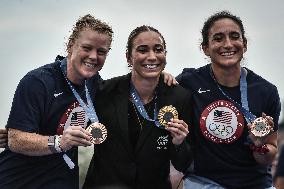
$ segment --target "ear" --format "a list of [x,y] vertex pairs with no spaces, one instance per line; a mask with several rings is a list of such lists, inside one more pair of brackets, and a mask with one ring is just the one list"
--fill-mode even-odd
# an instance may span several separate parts
[[203,51],[206,56],[209,56],[209,52],[208,47],[207,45],[203,45],[202,48]]
[[130,68],[132,65],[132,58],[129,53],[127,50],[125,54],[128,65]]
[[244,54],[247,50],[247,40],[245,40],[244,43]]

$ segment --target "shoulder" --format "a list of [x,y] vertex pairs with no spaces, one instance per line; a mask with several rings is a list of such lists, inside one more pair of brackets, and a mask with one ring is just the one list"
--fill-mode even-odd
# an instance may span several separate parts
[[196,74],[205,73],[203,72],[208,72],[210,67],[210,64],[207,64],[207,65],[197,68],[184,68],[181,74],[180,74],[176,77],[186,77],[184,78],[192,76]]
[[175,85],[169,86],[163,82],[163,78],[160,78],[159,84],[157,90],[158,96],[167,101],[177,101],[181,102],[185,100],[185,99],[187,100],[191,98],[192,94],[192,93],[191,89],[186,89],[179,85]]
[[276,86],[267,80],[262,77],[251,70],[247,68],[246,69],[248,72],[247,77],[248,85],[250,85],[257,89],[257,91],[262,93],[269,94],[273,94],[278,95],[278,90]]
[[190,89],[186,89],[182,87],[182,86],[178,84],[178,85],[173,86],[169,86],[165,85],[164,87],[167,89],[165,90],[172,91],[172,93],[176,96],[182,97],[183,96],[190,96],[192,95],[192,91]]
[[248,98],[252,100],[255,104],[261,105],[262,109],[260,110],[258,114],[262,115],[261,114],[262,111],[263,113],[264,112],[268,115],[272,116],[275,124],[274,123],[275,128],[278,128],[278,122],[281,109],[280,97],[279,96],[278,90],[276,86],[257,74],[250,70],[246,68],[248,71],[247,78],[248,94]]
[[116,77],[106,80],[101,81],[99,89],[99,91],[104,93],[108,93],[116,91],[122,91],[126,90],[129,86],[130,78],[130,74],[126,74],[128,75],[124,75]]
[[176,78],[180,85],[183,87],[188,89],[192,87],[192,85],[200,82],[204,80],[207,80],[210,75],[210,64],[207,64],[207,65],[197,68],[184,68],[181,74],[179,74]]
[[58,81],[56,81],[59,76],[59,72],[60,73],[58,69],[59,68],[59,64],[56,62],[53,63],[44,65],[29,72],[21,79],[18,85],[18,88],[23,88],[26,90],[27,90],[31,89],[32,91],[46,89],[54,88],[57,82]]
[[60,69],[59,64],[60,66],[59,62],[52,62],[54,63],[47,64],[33,70],[27,73],[24,77],[30,77],[37,78],[43,80],[48,79],[52,77],[54,77],[54,75],[60,73]]

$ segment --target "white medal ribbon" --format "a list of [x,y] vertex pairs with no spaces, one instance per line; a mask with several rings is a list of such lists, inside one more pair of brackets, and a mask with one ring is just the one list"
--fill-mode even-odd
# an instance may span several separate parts
[[63,154],[63,158],[70,169],[72,169],[76,166],[75,165],[71,159],[65,154]]

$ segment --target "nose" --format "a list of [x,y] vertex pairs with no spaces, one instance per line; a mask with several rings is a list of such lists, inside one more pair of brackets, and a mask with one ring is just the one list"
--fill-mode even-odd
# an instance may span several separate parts
[[231,48],[232,46],[232,42],[230,38],[228,37],[226,37],[224,43],[224,47],[227,48]]
[[96,60],[97,58],[97,51],[96,50],[92,50],[89,55],[89,58],[93,60]]
[[153,50],[150,50],[149,54],[148,59],[154,61],[157,59],[156,54]]

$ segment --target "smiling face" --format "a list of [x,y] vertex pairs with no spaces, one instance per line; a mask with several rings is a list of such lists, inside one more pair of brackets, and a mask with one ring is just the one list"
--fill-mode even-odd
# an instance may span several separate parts
[[80,84],[86,79],[90,78],[95,75],[98,71],[102,69],[111,44],[111,39],[109,35],[97,32],[87,28],[80,32],[78,37],[71,46],[68,50],[67,76],[70,81],[76,84]]
[[242,34],[239,25],[231,19],[227,18],[223,18],[214,22],[213,26],[209,30],[208,40],[208,44],[202,46],[203,50],[206,55],[210,57],[212,63],[216,66],[224,68],[231,67],[240,67],[240,62],[246,50],[246,41],[242,38]]
[[137,35],[133,41],[133,47],[131,50],[128,60],[128,64],[132,66],[132,74],[135,78],[140,79],[158,79],[161,73],[165,67],[166,59],[166,53],[164,45],[163,40],[159,33],[152,31],[145,31]]

